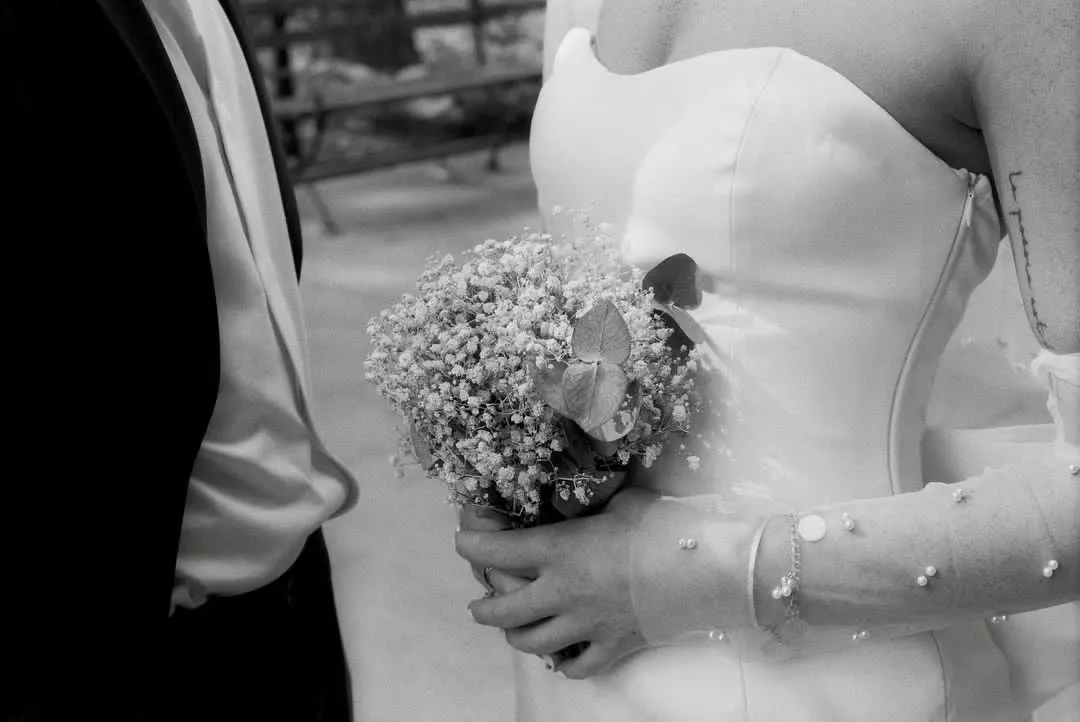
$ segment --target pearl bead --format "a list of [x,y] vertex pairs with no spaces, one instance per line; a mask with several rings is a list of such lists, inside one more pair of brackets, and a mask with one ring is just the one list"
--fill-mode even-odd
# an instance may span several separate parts
[[775,600],[779,600],[783,597],[783,593],[780,587],[775,587],[771,592],[771,597]]
[[924,575],[919,575],[916,579],[917,585],[924,587],[928,585],[928,577]]
[[1042,573],[1045,578],[1051,578],[1054,574],[1054,569],[1048,566],[1043,568]]
[[958,504],[964,502],[967,498],[967,493],[962,489],[956,489],[952,495],[953,501]]
[[856,525],[855,521],[846,513],[842,514],[843,525],[844,529],[850,532],[855,530]]
[[1071,475],[1075,476],[1080,475],[1080,464],[1074,463],[1068,467]]
[[931,565],[925,568],[925,575],[928,577],[933,577],[937,575],[937,570],[935,566]]
[[696,540],[691,538],[686,540],[685,548],[689,550],[696,548],[697,544]]
[[688,543],[686,538],[679,538],[678,543],[679,547],[684,549],[687,548]]
[[1059,567],[1059,563],[1056,559],[1052,559],[1048,561],[1047,566],[1050,569],[1056,571]]

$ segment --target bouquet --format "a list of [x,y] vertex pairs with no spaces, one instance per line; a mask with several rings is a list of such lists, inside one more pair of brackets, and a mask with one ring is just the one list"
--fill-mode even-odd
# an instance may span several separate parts
[[373,348],[365,363],[365,375],[407,423],[393,461],[397,471],[409,456],[448,486],[451,502],[492,508],[520,527],[549,522],[595,510],[617,490],[632,459],[647,467],[657,458],[673,434],[685,433],[698,402],[692,377],[697,362],[692,340],[678,325],[683,305],[675,302],[692,285],[696,267],[687,256],[672,257],[648,274],[620,263],[617,247],[600,233],[561,239],[527,230],[506,240],[488,240],[465,253],[459,264],[453,257],[429,258],[416,290],[371,320],[367,330]]

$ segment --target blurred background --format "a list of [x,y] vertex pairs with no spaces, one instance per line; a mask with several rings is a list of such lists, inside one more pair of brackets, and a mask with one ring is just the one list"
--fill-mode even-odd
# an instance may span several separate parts
[[411,289],[429,254],[458,253],[487,238],[508,235],[539,223],[525,142],[540,83],[543,0],[239,0],[248,29],[256,45],[295,182],[304,225],[305,249],[302,289],[309,330],[318,424],[326,443],[361,482],[359,506],[326,527],[343,635],[352,670],[356,722],[505,722],[512,719],[514,699],[509,650],[499,632],[474,624],[465,606],[483,592],[453,548],[456,515],[441,486],[409,468],[404,479],[395,478],[389,459],[396,447],[398,419],[363,377],[367,319]]

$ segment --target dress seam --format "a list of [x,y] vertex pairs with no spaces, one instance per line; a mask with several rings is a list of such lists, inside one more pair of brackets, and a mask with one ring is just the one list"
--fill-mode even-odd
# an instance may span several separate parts
[[[734,191],[739,172],[739,168],[743,151],[745,147],[750,128],[755,118],[761,100],[768,89],[784,57],[784,51],[779,51],[775,60],[751,105],[741,132],[732,168],[728,194],[728,226],[729,252],[728,267],[733,275],[736,269],[735,260],[736,250],[736,242],[734,230],[735,222],[735,202]],[[737,308],[743,310],[737,283],[732,291]],[[730,355],[733,349],[728,349]]]
[[[740,162],[750,129],[755,118],[761,100],[770,86],[783,58],[783,52],[778,52],[775,60],[751,105],[741,132],[733,163],[728,195],[728,226],[729,252],[728,267],[734,275],[736,267],[735,263],[736,245],[734,229],[735,223],[735,196],[734,191],[739,171]],[[740,687],[742,694],[743,718],[746,722],[751,722],[750,706],[742,660],[737,665]],[[736,306],[741,312],[743,308],[739,293],[739,289],[737,283],[732,290]],[[727,352],[730,360],[735,360],[734,348],[728,347]]]

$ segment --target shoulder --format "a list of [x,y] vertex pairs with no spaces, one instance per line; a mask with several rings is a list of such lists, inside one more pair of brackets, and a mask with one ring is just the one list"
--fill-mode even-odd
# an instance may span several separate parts
[[1033,330],[1044,347],[1070,353],[1080,349],[1080,332],[1076,312],[1080,304],[1075,278],[1080,277],[1080,175],[1080,4],[1075,0],[1041,0],[1036,4],[1015,0],[985,0],[977,5],[983,14],[966,27],[965,64],[973,105],[992,165],[998,198],[1005,215],[1018,267],[1018,279]]
[[1043,0],[1033,3],[1022,0],[964,0],[958,5],[971,16],[959,26],[962,36],[956,39],[964,53],[963,60],[975,92],[985,94],[1010,78],[1023,79],[1036,85],[1028,89],[1038,92],[1063,83],[1075,83],[1080,74],[1080,3],[1075,0]]
[[1080,149],[1080,3],[1075,0],[1041,0],[1037,4],[1018,0],[960,0],[959,4],[969,6],[974,16],[963,30],[964,36],[958,39],[963,49],[962,63],[979,127],[985,135],[991,154],[1005,145],[1022,154],[1037,157],[1057,174],[1057,181],[1077,185],[1080,171],[1075,165]]

